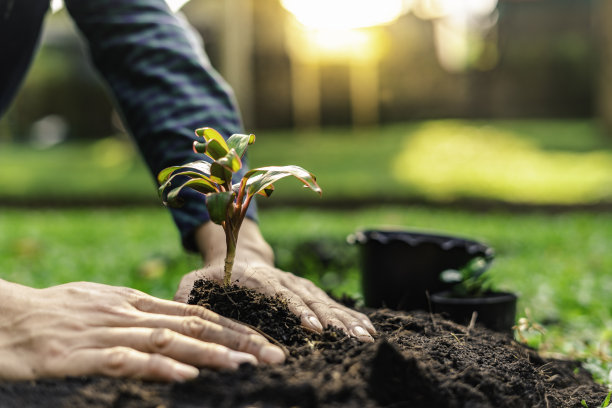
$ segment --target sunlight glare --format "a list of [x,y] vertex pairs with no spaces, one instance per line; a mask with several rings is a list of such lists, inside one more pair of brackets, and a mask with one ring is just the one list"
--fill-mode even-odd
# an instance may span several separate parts
[[54,13],[58,12],[59,11],[64,7],[63,0],[52,0],[50,4],[51,12]]
[[176,12],[182,8],[189,0],[165,0],[168,5],[171,11]]
[[499,0],[417,0],[414,5],[412,11],[418,17],[425,20],[431,20],[434,27],[434,38],[438,60],[443,68],[450,72],[462,72],[471,67],[486,70],[493,68],[497,63],[498,59],[497,46],[494,40],[487,39],[487,35],[492,31],[497,23],[498,18],[497,5]]
[[446,17],[459,17],[482,16],[491,14],[496,8],[498,0],[418,0],[415,4],[413,8],[414,13],[420,18],[425,19],[434,19]]
[[313,0],[306,1],[302,0],[281,0],[283,7],[294,15],[297,20],[304,26],[311,29],[331,29],[335,30],[361,28],[391,23],[409,9],[411,3],[404,0]]
[[302,33],[298,43],[299,45],[295,50],[300,58],[304,59],[323,59],[327,61],[346,61],[347,59],[364,61],[378,58],[385,48],[384,42],[376,32],[358,30],[310,30]]
[[612,183],[612,154],[604,150],[577,152],[543,149],[535,142],[511,130],[489,126],[477,126],[464,121],[440,120],[426,122],[409,136],[393,161],[393,175],[399,186],[408,187],[440,200],[450,200],[467,197],[488,198],[517,203],[562,204],[581,204],[603,200],[609,194]]

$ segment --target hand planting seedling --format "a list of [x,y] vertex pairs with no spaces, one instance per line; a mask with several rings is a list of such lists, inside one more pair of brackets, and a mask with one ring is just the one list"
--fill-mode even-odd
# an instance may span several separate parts
[[320,194],[321,190],[313,174],[298,166],[270,166],[257,168],[247,172],[238,183],[232,184],[233,175],[242,168],[242,159],[249,145],[254,143],[255,135],[234,134],[226,140],[213,128],[200,128],[195,131],[196,135],[204,138],[204,142],[195,141],[193,145],[194,152],[207,155],[212,161],[199,160],[179,166],[168,167],[158,174],[159,192],[165,206],[179,206],[183,204],[179,193],[185,188],[190,188],[203,194],[211,221],[223,227],[225,234],[227,248],[224,269],[224,286],[230,284],[239,230],[253,197],[257,194],[269,197],[274,190],[274,183],[283,178],[292,176],[303,182],[304,186]]
[[459,297],[477,297],[481,296],[489,290],[488,276],[484,274],[491,264],[482,257],[475,257],[459,270],[451,269],[443,271],[440,275],[440,279],[445,282],[454,284],[451,291],[454,296]]

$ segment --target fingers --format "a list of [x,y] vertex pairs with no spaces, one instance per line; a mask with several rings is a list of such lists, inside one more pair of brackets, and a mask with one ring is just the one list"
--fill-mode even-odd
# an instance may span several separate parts
[[[287,299],[288,306],[291,312],[299,317],[303,326],[317,332],[321,332],[324,327],[333,326],[340,329],[349,335],[368,342],[373,341],[372,335],[376,333],[374,326],[364,314],[357,312],[334,301],[322,290],[308,280],[272,267],[264,266],[253,267],[247,264],[243,265],[237,264],[241,266],[235,268],[235,273],[240,276],[241,284],[271,296],[279,295]],[[197,278],[215,278],[216,268],[205,268],[200,270]],[[193,286],[194,271],[184,277],[181,285],[187,281],[191,282],[188,286]]]
[[285,297],[288,301],[288,306],[293,313],[300,317],[303,326],[319,332],[325,327],[333,326],[362,341],[373,342],[372,336],[376,331],[372,324],[366,316],[349,308],[341,305],[334,301],[323,291],[310,281],[296,276],[292,274],[278,270],[278,275],[282,280],[270,280],[265,290],[270,291]]
[[134,300],[133,305],[136,309],[143,312],[177,316],[195,316],[205,320],[233,330],[239,333],[259,335],[256,331],[248,327],[211,311],[201,306],[191,305],[175,301],[170,301],[156,298],[151,296],[146,295],[138,297]]
[[189,295],[193,286],[194,282],[201,277],[197,275],[197,270],[188,274],[184,275],[179,284],[176,292],[174,296],[174,301],[185,303],[189,302],[188,301]]
[[[215,343],[236,351],[246,353],[260,362],[268,364],[276,364],[284,362],[285,358],[284,352],[278,347],[269,343],[264,337],[258,334],[248,334],[236,332],[230,328],[208,321],[202,319],[196,316],[181,317],[158,315],[150,315],[144,318],[141,323],[144,327],[151,327],[166,328],[189,338],[197,339],[204,342],[211,343]],[[203,309],[202,307],[195,306],[193,307]]]
[[348,319],[349,324],[346,327],[353,327],[358,332],[364,332],[360,329],[364,329],[368,334],[375,334],[376,330],[368,317],[364,314],[356,311],[350,308],[333,301],[324,291],[309,281],[303,285],[304,290],[308,293],[315,302],[318,300],[327,301],[333,309],[339,309],[344,313],[349,315]]
[[133,300],[133,307],[146,314],[140,316],[139,323],[142,327],[165,327],[183,335],[203,341],[217,343],[232,349],[251,354],[256,357],[258,361],[269,364],[282,363],[285,359],[285,354],[279,347],[272,345],[262,336],[254,330],[246,326],[217,314],[203,307],[159,299],[144,294]]
[[325,327],[331,326],[339,328],[350,335],[362,341],[370,342],[374,341],[371,335],[376,332],[369,322],[366,317],[343,306],[335,302],[325,294],[323,295],[317,293],[313,294],[305,288],[298,288],[297,291],[304,302],[317,316]]
[[181,382],[198,377],[199,370],[193,366],[181,363],[163,355],[146,353],[125,347],[113,347],[104,349],[97,348],[77,350],[67,356],[48,365],[46,370],[50,376],[76,376],[97,374],[115,377],[125,377],[159,381],[176,381]]
[[145,327],[139,328],[122,328],[100,329],[89,333],[91,337],[88,342],[102,348],[110,348],[114,346],[125,347],[149,354],[158,354],[176,361],[199,367],[235,369],[242,363],[257,365],[258,362],[254,355],[231,349],[223,345],[201,341],[166,328],[151,328]]

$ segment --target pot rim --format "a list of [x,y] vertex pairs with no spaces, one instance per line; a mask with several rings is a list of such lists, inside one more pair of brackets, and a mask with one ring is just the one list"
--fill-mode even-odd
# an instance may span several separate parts
[[387,227],[379,229],[374,228],[368,229],[361,229],[352,234],[347,237],[347,241],[352,244],[360,244],[364,245],[370,242],[377,242],[383,244],[387,244],[391,242],[401,242],[413,247],[426,243],[439,245],[441,249],[446,250],[459,247],[464,247],[470,255],[480,253],[488,260],[494,259],[495,252],[492,248],[481,242],[461,236],[456,236],[437,232],[422,230]]
[[431,302],[440,304],[455,305],[487,304],[495,304],[515,301],[519,298],[514,292],[496,291],[486,292],[484,296],[478,297],[459,297],[453,296],[451,291],[444,291],[442,292],[437,292],[430,295]]

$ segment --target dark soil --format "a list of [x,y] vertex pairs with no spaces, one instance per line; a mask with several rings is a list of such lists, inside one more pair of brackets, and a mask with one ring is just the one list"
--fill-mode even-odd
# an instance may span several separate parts
[[289,353],[286,364],[278,366],[242,366],[236,371],[214,371],[203,368],[198,379],[184,384],[165,384],[97,377],[72,378],[65,380],[44,380],[32,382],[0,383],[0,407],[293,407],[582,407],[581,400],[585,399],[589,407],[598,407],[606,396],[606,388],[592,382],[590,375],[579,368],[576,362],[543,359],[535,352],[517,343],[507,336],[475,327],[468,332],[465,327],[423,312],[406,313],[387,310],[373,310],[367,312],[379,332],[375,343],[360,343],[332,329],[318,335],[302,329],[297,318],[290,313],[282,300],[269,298],[235,287],[224,289],[208,282],[198,282],[192,293],[191,302],[207,306],[219,313],[241,320],[263,331],[283,344]]

